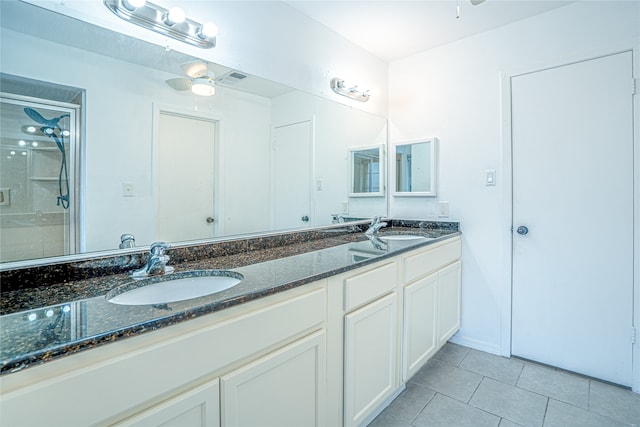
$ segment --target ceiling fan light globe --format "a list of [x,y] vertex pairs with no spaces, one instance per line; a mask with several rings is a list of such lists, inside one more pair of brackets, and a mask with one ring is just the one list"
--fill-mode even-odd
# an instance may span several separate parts
[[215,88],[213,84],[209,79],[204,79],[200,78],[198,79],[194,79],[191,87],[191,91],[195,94],[201,96],[211,96],[215,94]]

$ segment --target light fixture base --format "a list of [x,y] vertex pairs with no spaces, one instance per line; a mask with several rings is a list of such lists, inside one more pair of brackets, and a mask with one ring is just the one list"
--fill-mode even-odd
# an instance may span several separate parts
[[368,91],[364,91],[358,90],[356,86],[350,88],[346,86],[345,81],[339,78],[333,78],[330,82],[330,86],[333,91],[337,94],[356,100],[361,102],[365,102],[369,100],[369,95]]

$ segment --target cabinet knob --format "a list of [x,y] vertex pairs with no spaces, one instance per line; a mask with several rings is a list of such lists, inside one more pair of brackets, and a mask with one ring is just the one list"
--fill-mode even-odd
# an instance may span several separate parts
[[529,229],[525,226],[519,226],[516,231],[517,231],[517,233],[521,235],[525,235],[528,234]]
[[206,221],[209,224],[214,223],[214,221],[215,221],[213,217],[208,217],[207,216]]
[[301,219],[303,222],[307,222],[309,221],[309,217],[306,215],[304,216],[302,216]]

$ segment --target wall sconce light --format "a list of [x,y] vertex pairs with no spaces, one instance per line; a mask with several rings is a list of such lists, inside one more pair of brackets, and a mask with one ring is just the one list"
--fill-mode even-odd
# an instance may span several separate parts
[[369,90],[362,90],[358,89],[357,85],[350,84],[339,78],[333,78],[330,82],[330,86],[333,91],[338,94],[361,102],[365,102],[369,100]]
[[213,48],[216,44],[217,26],[210,22],[202,24],[187,18],[183,9],[174,6],[168,10],[145,0],[104,0],[105,6],[115,14],[122,19],[158,33],[201,48]]

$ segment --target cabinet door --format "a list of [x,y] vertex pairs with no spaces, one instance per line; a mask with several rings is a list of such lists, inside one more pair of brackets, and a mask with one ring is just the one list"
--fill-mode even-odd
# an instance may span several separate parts
[[219,389],[219,382],[217,379],[183,393],[118,424],[118,426],[145,427],[157,426],[168,427],[216,427],[220,426]]
[[437,350],[438,339],[436,327],[437,321],[437,295],[438,273],[426,277],[404,288],[404,313],[403,344],[404,348],[403,373],[403,380],[406,381],[414,375],[428,360]]
[[442,269],[438,273],[438,292],[439,296],[438,325],[438,347],[442,346],[457,332],[460,327],[461,303],[461,262],[457,261]]
[[297,427],[324,425],[325,365],[325,334],[323,329],[271,353],[221,378],[222,425],[226,426]]
[[358,425],[394,393],[398,383],[397,355],[397,293],[392,293],[345,316],[344,404],[345,426]]

